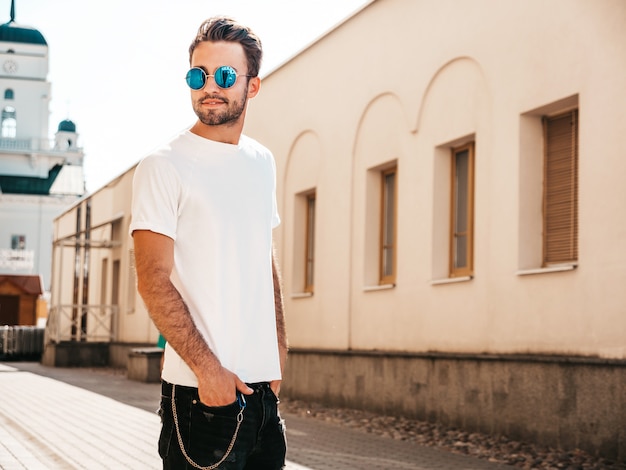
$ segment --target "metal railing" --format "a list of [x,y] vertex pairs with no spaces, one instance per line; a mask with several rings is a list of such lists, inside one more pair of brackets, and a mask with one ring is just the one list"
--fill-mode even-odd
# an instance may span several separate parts
[[51,307],[46,325],[45,340],[46,344],[53,342],[58,343],[65,341],[98,342],[110,342],[115,340],[117,336],[117,327],[118,307],[113,305],[59,305]]
[[44,339],[44,328],[35,326],[6,326],[0,326],[0,358],[12,358],[36,357],[41,356],[43,351]]

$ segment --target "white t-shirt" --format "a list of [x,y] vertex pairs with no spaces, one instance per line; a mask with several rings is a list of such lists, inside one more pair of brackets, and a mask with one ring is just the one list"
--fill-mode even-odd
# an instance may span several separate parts
[[[134,171],[131,232],[135,230],[148,230],[168,236],[174,240],[174,267],[171,279],[186,303],[198,329],[223,366],[249,383],[281,379],[277,339],[272,272],[272,229],[280,223],[277,209],[275,163],[270,151],[252,139],[242,135],[237,146],[205,139],[186,130],[165,146],[142,160]],[[165,351],[163,379],[171,383],[196,387],[197,379],[191,370],[168,344]]]

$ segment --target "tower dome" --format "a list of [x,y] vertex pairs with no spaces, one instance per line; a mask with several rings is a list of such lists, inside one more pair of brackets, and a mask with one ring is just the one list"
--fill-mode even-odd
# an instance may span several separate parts
[[43,45],[47,46],[47,43],[43,35],[36,29],[31,27],[19,25],[15,22],[15,9],[14,0],[12,0],[11,7],[11,17],[10,21],[4,24],[0,25],[0,41],[5,42],[23,43],[28,44]]
[[68,119],[61,121],[58,126],[58,131],[61,132],[76,132],[76,126],[74,122]]

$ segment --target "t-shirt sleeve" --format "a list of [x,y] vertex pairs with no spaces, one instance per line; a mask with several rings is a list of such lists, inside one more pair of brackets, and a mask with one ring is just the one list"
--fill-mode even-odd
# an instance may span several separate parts
[[178,216],[181,189],[180,178],[178,173],[170,161],[163,157],[155,156],[150,156],[141,161],[136,168],[133,178],[132,200],[131,207],[131,222],[129,230],[130,236],[136,230],[148,230],[165,235],[175,240]]

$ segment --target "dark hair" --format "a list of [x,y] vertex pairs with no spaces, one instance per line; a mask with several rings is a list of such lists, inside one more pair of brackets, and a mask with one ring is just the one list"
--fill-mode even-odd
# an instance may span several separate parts
[[246,56],[248,68],[247,75],[253,76],[257,76],[260,70],[263,51],[261,42],[258,36],[249,28],[228,17],[213,17],[204,21],[200,26],[196,35],[189,48],[189,56],[190,64],[194,50],[199,43],[206,41],[210,41],[214,42],[221,41],[236,42],[241,44],[244,50]]

